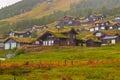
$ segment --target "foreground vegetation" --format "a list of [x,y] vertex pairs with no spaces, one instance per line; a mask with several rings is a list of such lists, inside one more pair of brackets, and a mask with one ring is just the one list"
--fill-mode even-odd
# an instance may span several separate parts
[[6,61],[10,62],[8,61],[13,62],[23,62],[27,61],[34,62],[39,61],[37,62],[42,61],[63,61],[68,60],[66,61],[73,60],[83,61],[92,60],[105,60],[118,59],[120,58],[120,54],[119,49],[120,45],[107,45],[109,46],[105,46],[97,48],[89,48],[83,47],[77,46],[79,47],[66,47],[68,46],[64,47],[41,47],[43,48],[29,50],[23,54],[20,55],[16,57]]
[[[116,45],[113,45],[105,46],[97,48],[93,48],[77,47],[47,47],[31,50],[27,50],[24,54],[20,54],[19,56],[8,59],[4,62],[2,62],[2,64],[0,68],[0,76],[1,80],[16,80],[14,79],[21,80],[119,80],[120,78],[119,76],[120,72],[120,54],[119,50],[120,44]],[[5,54],[13,52],[15,52],[10,50],[8,51],[1,50],[0,53],[0,57],[5,57]]]

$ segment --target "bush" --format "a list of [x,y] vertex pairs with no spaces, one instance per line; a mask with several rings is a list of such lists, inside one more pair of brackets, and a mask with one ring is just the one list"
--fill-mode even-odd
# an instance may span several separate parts
[[16,55],[24,54],[25,52],[25,50],[23,46],[22,48],[20,48],[15,51]]

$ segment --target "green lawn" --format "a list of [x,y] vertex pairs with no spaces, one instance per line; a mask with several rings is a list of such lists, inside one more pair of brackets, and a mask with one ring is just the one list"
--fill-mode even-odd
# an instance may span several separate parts
[[108,46],[100,47],[96,48],[92,48],[78,47],[51,47],[50,49],[48,48],[44,50],[40,51],[37,51],[27,52],[16,57],[11,59],[7,60],[7,62],[23,62],[28,61],[32,62],[36,61],[34,62],[39,61],[58,61],[73,60],[87,61],[88,60],[107,60],[116,59],[120,59],[120,45],[112,45]]
[[[29,69],[29,72],[24,72],[24,74],[20,74],[16,76],[16,79],[19,80],[120,80],[120,62],[114,63],[113,61],[112,63],[102,64],[95,64],[76,66],[74,65],[70,67],[54,68],[35,68]],[[91,60],[95,61],[104,60],[115,60],[119,59],[120,61],[120,44],[116,45],[112,45],[95,48],[76,47],[53,47],[47,48],[44,50],[39,51],[35,51],[27,52],[16,57],[8,60],[4,62],[6,63],[15,62],[27,62],[25,61],[34,62],[44,61],[47,62],[52,61],[54,62],[61,61],[61,62],[66,60],[69,61],[73,60],[74,61],[87,61]],[[6,73],[2,74],[0,69],[0,80],[14,80],[13,77],[12,73]],[[12,51],[6,51],[2,50],[1,52],[0,50],[0,56],[5,56],[2,54],[4,53],[5,54],[9,52],[9,53]],[[20,73],[19,71],[16,73]],[[3,53],[1,53],[2,51]]]

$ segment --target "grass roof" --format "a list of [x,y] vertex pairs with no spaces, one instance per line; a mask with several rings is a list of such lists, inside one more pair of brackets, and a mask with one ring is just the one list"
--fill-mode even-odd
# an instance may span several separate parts
[[11,31],[17,34],[22,34],[28,32],[26,31]]
[[99,32],[105,33],[107,35],[114,35],[119,34],[120,36],[120,30],[102,30]]
[[108,21],[106,20],[99,20],[95,22],[95,24],[100,23],[104,23]]
[[99,41],[97,37],[93,35],[93,32],[81,32],[75,37],[80,40],[81,40],[81,39],[85,41],[90,40],[88,39],[92,39],[92,40],[97,42],[101,42],[100,39]]
[[52,32],[56,37],[63,38],[68,38],[68,36],[66,36],[63,34],[59,32]]
[[31,43],[35,41],[37,39],[33,38],[18,38],[14,37],[10,37],[5,40],[6,42],[8,39],[12,39],[17,42],[20,43]]

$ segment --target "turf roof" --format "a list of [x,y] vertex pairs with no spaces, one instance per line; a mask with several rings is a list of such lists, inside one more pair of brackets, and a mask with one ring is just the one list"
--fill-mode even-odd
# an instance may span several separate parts
[[35,41],[37,39],[33,38],[18,38],[14,37],[10,37],[8,38],[3,42],[5,42],[10,39],[12,39],[17,42],[20,43],[31,43]]

